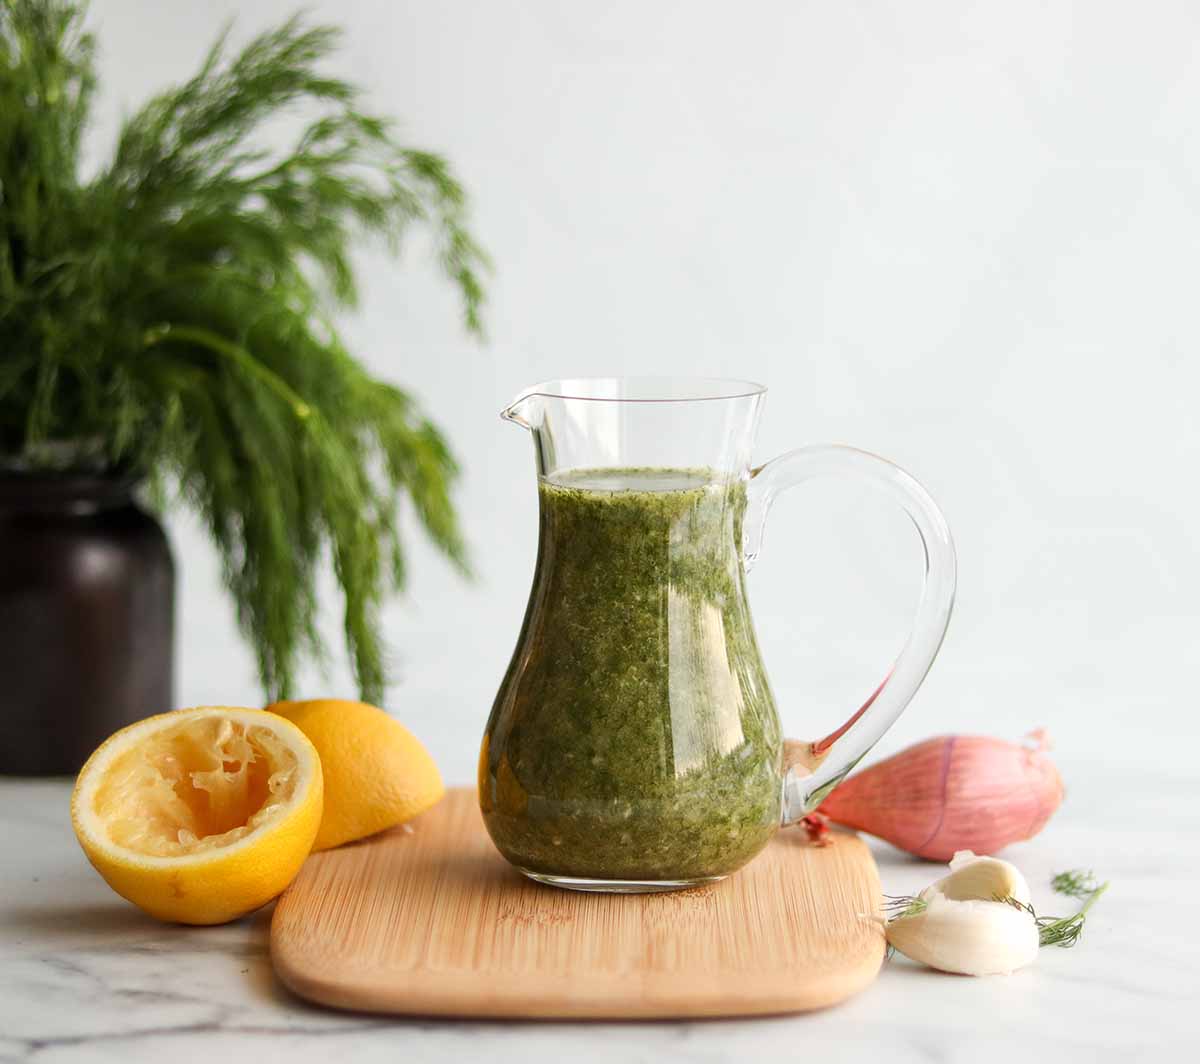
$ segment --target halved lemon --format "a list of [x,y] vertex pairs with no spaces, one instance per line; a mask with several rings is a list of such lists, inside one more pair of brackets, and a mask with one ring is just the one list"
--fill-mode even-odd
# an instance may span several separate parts
[[115,733],[96,750],[79,773],[70,809],[76,836],[94,867],[116,892],[157,918],[191,924],[219,924],[250,912],[278,895],[293,879],[311,849],[323,814],[323,775],[318,753],[299,728],[281,717],[259,710],[223,707],[204,707],[174,711],[143,720]]

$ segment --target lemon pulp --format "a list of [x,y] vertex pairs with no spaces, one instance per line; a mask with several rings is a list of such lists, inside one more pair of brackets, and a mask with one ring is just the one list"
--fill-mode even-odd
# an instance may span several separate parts
[[224,718],[192,716],[154,732],[113,759],[95,793],[92,808],[112,844],[145,856],[167,857],[197,854],[231,845],[273,820],[294,796],[300,775],[298,758],[285,742],[267,727]]

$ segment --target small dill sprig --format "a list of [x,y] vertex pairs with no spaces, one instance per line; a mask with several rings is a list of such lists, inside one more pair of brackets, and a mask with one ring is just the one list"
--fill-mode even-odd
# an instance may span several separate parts
[[908,895],[896,896],[884,895],[884,903],[882,907],[889,921],[917,915],[925,910],[928,906],[927,901],[916,896]]
[[1052,889],[1061,895],[1082,899],[1083,903],[1078,912],[1063,918],[1036,917],[1039,929],[1039,942],[1041,946],[1058,946],[1069,948],[1078,942],[1089,910],[1109,886],[1108,882],[1099,883],[1092,872],[1078,869],[1056,874],[1051,881]]
[[1056,874],[1051,881],[1052,888],[1056,893],[1084,900],[1078,912],[1065,917],[1039,916],[1033,906],[1010,897],[996,899],[1028,913],[1033,917],[1039,929],[1039,947],[1055,946],[1069,948],[1077,944],[1080,938],[1088,911],[1099,897],[1107,890],[1109,882],[1098,883],[1092,872],[1078,869]]
[[1057,893],[1067,896],[1086,899],[1101,892],[1108,885],[1099,883],[1094,873],[1090,870],[1075,869],[1056,874],[1051,881],[1052,889]]
[[[898,896],[884,895],[884,901],[882,908],[887,923],[904,918],[917,915],[925,910],[928,904],[925,900],[913,895],[904,895]],[[896,952],[895,947],[888,943],[885,953],[885,961],[890,961]]]

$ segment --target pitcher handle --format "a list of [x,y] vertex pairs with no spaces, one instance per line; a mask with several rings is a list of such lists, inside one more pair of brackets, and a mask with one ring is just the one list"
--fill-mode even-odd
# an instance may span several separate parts
[[936,503],[913,477],[887,460],[867,452],[843,445],[818,445],[793,450],[751,471],[749,490],[750,507],[745,524],[744,558],[747,571],[752,567],[761,548],[764,524],[774,498],[779,492],[820,476],[854,476],[901,505],[916,527],[924,548],[925,577],[912,631],[886,677],[864,704],[837,729],[815,742],[785,742],[783,822],[788,824],[813,811],[892,725],[910,702],[931,666],[940,647],[950,619],[956,587],[956,554],[948,526]]

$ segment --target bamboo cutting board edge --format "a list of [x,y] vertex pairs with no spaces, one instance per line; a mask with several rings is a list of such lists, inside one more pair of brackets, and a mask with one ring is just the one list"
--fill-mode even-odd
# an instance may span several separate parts
[[413,823],[411,833],[400,828],[352,846],[313,855],[276,907],[271,929],[271,956],[281,982],[300,997],[342,1009],[423,1016],[542,1019],[642,1019],[764,1015],[812,1010],[835,1004],[870,985],[882,964],[885,946],[877,917],[881,895],[877,870],[868,848],[855,834],[838,832],[832,847],[811,847],[798,832],[781,832],[754,862],[719,885],[690,891],[649,895],[587,895],[534,884],[512,870],[494,850],[483,827],[473,790],[458,789]]
[[350,967],[329,978],[287,969],[287,960],[274,959],[277,974],[287,990],[311,1002],[346,1011],[415,1017],[499,1020],[682,1020],[784,1015],[814,1011],[834,1006],[862,991],[875,979],[884,958],[881,948],[878,958],[849,971],[828,976],[821,992],[788,990],[781,987],[777,976],[763,975],[731,985],[715,978],[707,980],[689,977],[689,993],[698,995],[688,1002],[681,1001],[676,993],[653,994],[633,979],[624,987],[605,978],[573,978],[571,991],[534,998],[524,988],[497,987],[485,992],[473,991],[469,1004],[463,1000],[461,983],[452,972],[431,978],[426,972],[419,987],[406,991],[404,1001],[399,1003],[395,990],[380,985],[375,973],[365,969],[358,979]]

